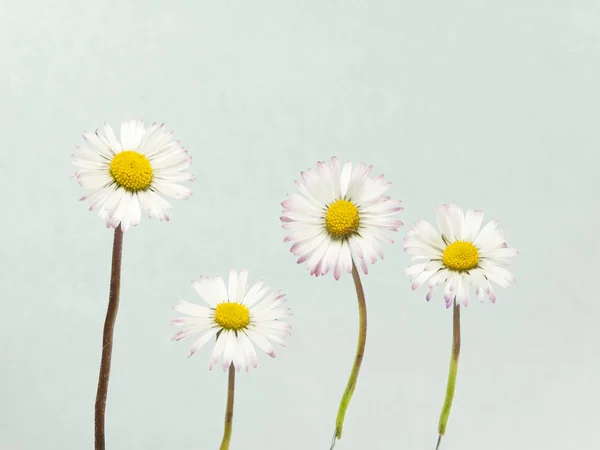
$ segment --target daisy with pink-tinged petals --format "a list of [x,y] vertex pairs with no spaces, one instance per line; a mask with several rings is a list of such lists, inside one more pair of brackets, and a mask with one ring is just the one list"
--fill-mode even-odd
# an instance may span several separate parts
[[209,341],[216,339],[209,362],[209,370],[222,359],[223,370],[227,370],[232,363],[238,372],[242,367],[247,372],[250,366],[257,367],[257,357],[254,347],[256,345],[271,357],[275,357],[274,343],[285,346],[283,339],[290,334],[291,326],[281,320],[292,315],[290,309],[281,306],[287,301],[282,291],[272,291],[261,280],[248,289],[248,273],[245,269],[239,273],[232,269],[227,286],[221,276],[211,277],[203,277],[191,283],[199,296],[209,305],[203,306],[178,299],[173,309],[188,316],[173,319],[171,324],[182,327],[172,338],[177,341],[196,334],[197,338],[192,347],[189,356],[191,356]]
[[444,296],[447,308],[453,305],[453,334],[451,359],[446,394],[438,425],[437,450],[445,433],[454,395],[460,350],[460,305],[468,306],[471,288],[473,287],[476,295],[482,302],[486,295],[493,304],[496,300],[496,295],[492,287],[492,282],[502,287],[510,288],[515,279],[509,270],[510,264],[509,259],[520,253],[516,249],[508,247],[507,239],[495,220],[489,222],[482,229],[483,215],[481,211],[469,209],[465,212],[455,204],[436,207],[437,230],[425,220],[418,221],[407,234],[404,249],[412,256],[410,267],[403,272],[410,277],[413,291],[427,282],[426,300],[430,300],[436,287],[443,284]]
[[191,165],[191,157],[179,141],[172,141],[173,132],[165,132],[165,124],[159,125],[154,123],[146,129],[142,120],[129,119],[122,122],[119,140],[109,124],[104,123],[103,134],[84,132],[85,145],[76,147],[76,152],[72,157],[72,163],[80,168],[74,175],[82,187],[89,192],[79,199],[90,202],[89,210],[98,210],[99,217],[105,221],[107,227],[116,228],[120,224],[123,231],[139,224],[142,214],[162,220],[170,220],[167,212],[172,207],[162,196],[185,200],[192,194],[191,190],[178,183],[194,180],[194,176],[184,171]]
[[109,302],[103,333],[102,354],[95,409],[95,446],[96,450],[105,448],[105,414],[111,363],[114,329],[119,303],[123,234],[131,227],[139,224],[142,214],[169,221],[167,211],[172,207],[162,196],[184,199],[192,194],[191,190],[177,183],[194,180],[193,175],[184,171],[191,165],[191,158],[178,141],[172,142],[173,132],[165,132],[164,124],[159,126],[155,123],[146,129],[142,120],[129,119],[122,122],[118,140],[111,126],[105,123],[103,128],[104,134],[83,132],[84,146],[76,146],[76,153],[72,155],[72,163],[79,168],[74,176],[87,193],[79,198],[90,202],[89,210],[97,209],[99,215],[106,223],[107,228],[114,228],[113,246]]
[[284,228],[291,233],[284,241],[292,243],[291,252],[298,257],[298,264],[306,262],[311,275],[320,276],[332,271],[336,280],[340,278],[342,270],[351,273],[353,260],[361,267],[364,273],[368,273],[367,263],[374,264],[378,258],[383,259],[382,242],[394,243],[389,234],[390,230],[396,232],[403,222],[392,217],[403,209],[399,200],[393,200],[384,194],[392,184],[384,181],[383,174],[376,177],[371,176],[372,167],[360,162],[353,170],[351,162],[346,162],[342,167],[337,158],[333,157],[329,162],[317,162],[317,170],[309,169],[301,174],[302,180],[295,182],[301,194],[291,193],[282,204],[284,210],[281,219]]
[[197,293],[209,306],[203,306],[178,299],[173,309],[187,316],[172,319],[172,324],[182,328],[172,337],[176,342],[189,336],[196,336],[188,358],[209,341],[216,340],[209,361],[209,370],[222,359],[223,370],[229,370],[228,379],[228,390],[224,432],[220,450],[228,450],[231,441],[234,398],[235,373],[242,368],[248,372],[250,366],[256,368],[258,363],[255,345],[272,357],[276,357],[273,343],[285,346],[283,339],[290,334],[291,326],[281,320],[292,315],[290,309],[281,307],[286,300],[282,291],[273,291],[261,281],[248,288],[248,271],[242,270],[239,274],[232,269],[227,285],[221,276],[211,277],[202,277],[192,282]]
[[498,222],[493,219],[482,228],[483,212],[469,209],[465,212],[455,204],[436,207],[436,217],[439,230],[424,220],[418,221],[407,234],[403,250],[412,255],[410,267],[403,272],[410,277],[413,291],[427,282],[426,300],[430,300],[436,287],[443,285],[444,296],[448,309],[456,300],[456,304],[468,305],[471,285],[478,299],[482,301],[486,295],[493,304],[496,300],[496,295],[491,282],[505,288],[510,288],[515,279],[513,275],[508,269],[511,265],[508,259],[519,254],[518,250],[508,247],[507,239],[502,230],[497,228]]
[[383,174],[373,178],[371,174],[373,167],[362,163],[353,168],[351,163],[347,162],[342,166],[336,157],[332,157],[329,162],[317,162],[317,170],[309,169],[301,174],[302,180],[294,182],[301,193],[288,194],[288,199],[282,202],[284,210],[280,219],[283,223],[283,228],[291,233],[283,241],[292,243],[291,252],[299,258],[297,264],[306,262],[311,275],[325,275],[331,270],[335,279],[339,280],[342,271],[351,272],[357,293],[359,313],[359,332],[357,349],[353,367],[339,406],[331,448],[335,445],[336,440],[341,439],[345,415],[356,385],[365,350],[367,330],[367,315],[365,295],[357,268],[358,264],[364,273],[368,273],[368,263],[374,264],[378,259],[383,259],[382,242],[394,243],[389,234],[397,231],[403,222],[393,217],[402,210],[401,201],[392,199],[384,194],[392,184],[384,181]]

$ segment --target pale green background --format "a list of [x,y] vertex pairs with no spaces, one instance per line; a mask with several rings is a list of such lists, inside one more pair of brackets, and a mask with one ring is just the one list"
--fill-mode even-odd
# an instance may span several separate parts
[[112,232],[77,199],[81,194],[68,159],[82,132],[130,117],[167,123],[194,157],[193,198],[174,204],[171,224],[145,219],[125,236],[122,287],[107,418],[108,450],[216,449],[222,434],[226,376],[221,370],[207,371],[208,347],[188,361],[189,342],[171,343],[174,299],[197,300],[189,281],[200,275],[226,274],[230,268],[249,268],[252,281],[262,278],[288,294],[294,333],[274,361],[261,353],[257,370],[239,375],[232,449],[327,449],[336,412],[355,349],[357,311],[351,277],[315,279],[290,255],[279,220],[281,204],[300,172],[331,156],[370,163],[394,183],[389,194],[406,202],[397,241],[364,279],[370,327],[363,369],[337,450],[433,449],[450,354],[451,316],[439,295],[427,304],[424,289],[414,293],[402,272],[409,260],[401,245],[403,235],[419,217],[434,221],[433,207],[446,201],[485,210],[487,220],[495,217],[521,255],[514,262],[517,284],[510,290],[499,289],[497,305],[473,303],[463,313],[463,345],[456,397],[443,450],[573,449],[598,447],[600,307],[598,303],[599,244],[598,179],[600,136],[600,5],[594,1],[239,1],[114,1],[2,1],[0,19],[0,117],[3,130],[0,145],[1,252],[2,308],[0,314],[0,450],[79,450],[93,447],[93,409],[107,296]]

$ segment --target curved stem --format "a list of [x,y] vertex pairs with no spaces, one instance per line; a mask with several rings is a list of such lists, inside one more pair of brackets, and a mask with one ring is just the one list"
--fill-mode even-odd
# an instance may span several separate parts
[[[359,316],[359,333],[357,349],[353,367],[345,390],[340,403],[336,420],[335,437],[341,440],[343,423],[348,406],[353,394],[362,362],[364,354],[366,342],[367,328],[367,316],[365,296],[362,284],[356,267],[353,260],[352,267],[352,274],[356,290],[358,300]],[[332,443],[331,448],[335,445],[335,438]]]
[[225,417],[225,421],[223,438],[221,443],[220,450],[228,450],[229,448],[232,432],[232,424],[234,401],[235,373],[235,369],[232,363],[229,368],[228,383],[227,401]]
[[119,302],[121,267],[122,253],[123,233],[120,225],[115,229],[113,242],[110,287],[108,307],[104,325],[103,336],[103,343],[99,376],[97,392],[95,404],[95,450],[105,450],[105,414],[109,379],[110,375],[113,340],[114,328],[118,310]]
[[453,310],[453,336],[452,349],[449,373],[446,394],[439,421],[438,430],[439,435],[436,450],[439,449],[441,438],[445,433],[454,395],[457,373],[460,350],[461,343],[460,330],[460,305],[457,305],[455,299]]

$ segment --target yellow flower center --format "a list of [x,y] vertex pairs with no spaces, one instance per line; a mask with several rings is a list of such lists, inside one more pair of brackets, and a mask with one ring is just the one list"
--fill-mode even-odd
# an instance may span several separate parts
[[444,251],[442,261],[445,266],[449,269],[457,271],[467,271],[477,267],[479,260],[479,253],[476,247],[471,242],[461,241],[455,241],[447,246]]
[[148,159],[143,155],[135,151],[129,150],[125,150],[115,155],[110,164],[110,173],[117,184],[126,190],[134,192],[147,189],[150,185],[153,177],[153,169]]
[[329,206],[325,218],[325,222],[326,228],[330,235],[335,238],[344,238],[352,234],[357,232],[359,225],[359,212],[357,207],[352,202],[345,200],[338,200]]
[[225,329],[237,331],[245,328],[250,323],[250,315],[248,307],[242,304],[235,302],[224,302],[217,305],[215,315],[215,322]]

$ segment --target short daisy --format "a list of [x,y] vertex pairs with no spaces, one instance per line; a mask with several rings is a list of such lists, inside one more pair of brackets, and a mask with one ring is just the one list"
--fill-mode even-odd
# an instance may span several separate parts
[[100,217],[106,221],[106,226],[115,228],[120,224],[123,231],[138,224],[143,213],[150,217],[154,216],[161,220],[170,220],[167,211],[172,207],[162,196],[183,199],[187,198],[192,194],[191,190],[177,183],[194,180],[193,174],[184,172],[191,164],[191,158],[178,141],[172,141],[173,132],[165,132],[165,126],[154,123],[146,129],[142,120],[131,119],[122,122],[119,141],[109,124],[104,123],[104,134],[84,132],[83,137],[86,143],[83,147],[76,147],[77,151],[72,157],[72,163],[80,168],[75,174],[81,186],[89,192],[79,200],[90,200],[89,210],[98,209]]
[[286,300],[282,291],[272,291],[260,281],[248,289],[247,281],[248,273],[245,269],[239,273],[232,269],[230,273],[227,287],[221,276],[212,277],[201,277],[191,283],[197,292],[210,307],[201,306],[181,300],[177,301],[173,309],[191,317],[174,318],[171,324],[183,327],[172,338],[178,341],[191,335],[200,335],[192,346],[189,357],[210,340],[216,338],[216,342],[209,362],[209,370],[222,358],[223,369],[227,370],[232,363],[238,372],[242,367],[248,372],[249,366],[257,367],[257,357],[254,344],[270,356],[275,357],[273,342],[285,347],[283,338],[290,334],[291,326],[279,320],[292,315],[290,309],[281,307]]
[[403,209],[399,200],[393,200],[384,195],[391,183],[385,182],[383,174],[376,177],[371,176],[372,167],[360,162],[353,170],[351,162],[346,162],[342,168],[337,158],[333,157],[329,162],[317,162],[317,170],[309,169],[301,174],[303,180],[295,182],[301,194],[288,194],[289,199],[281,203],[284,209],[282,217],[283,227],[292,233],[284,241],[293,243],[291,251],[294,255],[299,256],[298,263],[306,262],[312,276],[326,275],[332,268],[335,279],[339,279],[342,269],[351,272],[353,256],[364,272],[368,274],[367,263],[375,263],[378,258],[383,258],[381,241],[394,242],[389,236],[389,231],[397,231],[402,222],[391,217]]
[[457,304],[468,305],[470,286],[474,287],[476,296],[482,301],[486,294],[492,303],[497,299],[490,281],[508,289],[515,280],[509,269],[509,258],[515,256],[519,253],[516,249],[508,248],[506,236],[497,226],[498,222],[494,219],[482,228],[483,212],[469,209],[465,212],[455,204],[436,207],[436,215],[439,232],[425,220],[418,221],[407,234],[404,248],[412,257],[410,267],[403,272],[411,278],[413,291],[428,282],[426,299],[430,300],[434,290],[439,284],[444,284],[444,296],[447,308],[451,306],[455,299]]

